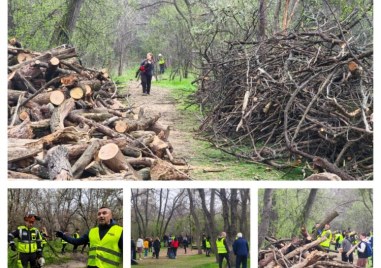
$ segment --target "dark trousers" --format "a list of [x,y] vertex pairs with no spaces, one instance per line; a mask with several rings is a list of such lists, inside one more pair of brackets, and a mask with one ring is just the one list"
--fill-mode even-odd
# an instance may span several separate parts
[[229,254],[227,253],[221,253],[217,254],[219,255],[219,268],[222,268],[223,259],[226,258],[227,262],[227,267],[231,268],[229,267],[232,267],[230,265]]
[[19,253],[19,262],[20,260],[23,267],[24,268],[28,268],[28,263],[30,263],[30,267],[33,268],[37,268],[36,261],[37,257],[37,253]]
[[62,244],[62,248],[61,253],[65,253],[65,248],[67,244],[65,243],[66,244]]
[[236,268],[240,268],[241,267],[240,265],[242,264],[242,268],[247,268],[247,256],[245,255],[237,255],[236,258]]
[[177,248],[172,248],[175,258],[177,255]]
[[206,256],[210,256],[211,248],[207,248],[205,249],[206,255]]
[[141,75],[141,80],[143,89],[143,93],[150,94],[151,84],[152,79],[152,75],[142,74]]
[[165,65],[163,64],[159,64],[160,70],[160,74],[163,74],[165,70]]
[[154,254],[156,257],[156,259],[160,259],[159,258],[160,249],[154,248]]
[[342,252],[341,254],[342,258],[342,261],[345,262],[353,263],[353,253],[352,253],[348,256],[346,256],[346,252]]

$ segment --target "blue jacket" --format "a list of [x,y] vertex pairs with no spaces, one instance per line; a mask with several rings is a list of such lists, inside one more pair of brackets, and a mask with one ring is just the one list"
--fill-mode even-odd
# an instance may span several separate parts
[[233,250],[235,255],[240,256],[248,256],[249,252],[249,248],[248,243],[245,239],[240,237],[241,238],[236,239],[233,244]]

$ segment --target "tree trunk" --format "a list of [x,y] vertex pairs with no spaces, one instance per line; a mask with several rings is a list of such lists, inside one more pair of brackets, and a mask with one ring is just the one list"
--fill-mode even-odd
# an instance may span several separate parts
[[265,189],[263,201],[264,202],[264,206],[261,215],[262,213],[262,218],[261,222],[259,226],[258,235],[258,248],[261,248],[270,225],[270,215],[272,211],[272,207],[273,189]]
[[67,150],[64,146],[60,145],[52,148],[48,151],[45,159],[44,160],[46,163],[48,168],[50,181],[51,180],[71,180],[72,178],[71,166],[69,161],[68,158],[68,152]]
[[[201,227],[200,222],[196,213],[195,208],[193,197],[193,192],[192,194],[193,189],[187,189],[188,194],[189,198],[189,205],[190,213],[194,221],[195,225],[195,230],[196,230],[194,235],[196,236],[197,241],[197,245],[200,245],[200,233]],[[202,249],[200,248],[198,248],[198,254],[202,254]]]

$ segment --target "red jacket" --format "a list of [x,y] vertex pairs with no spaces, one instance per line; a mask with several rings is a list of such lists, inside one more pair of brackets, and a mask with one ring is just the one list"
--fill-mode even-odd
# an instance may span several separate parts
[[179,244],[179,241],[177,240],[173,240],[171,243],[171,247],[176,248],[178,248]]

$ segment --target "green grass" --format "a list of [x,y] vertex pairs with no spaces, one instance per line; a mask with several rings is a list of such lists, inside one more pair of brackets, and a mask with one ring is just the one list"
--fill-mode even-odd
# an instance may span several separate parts
[[[171,89],[171,98],[176,99],[176,106],[179,111],[179,123],[176,123],[176,128],[184,132],[185,138],[191,142],[194,153],[186,157],[190,159],[189,165],[199,167],[190,171],[190,175],[195,179],[212,180],[216,179],[221,180],[243,179],[248,180],[297,180],[302,178],[302,173],[299,169],[295,169],[287,171],[280,171],[266,165],[249,162],[243,159],[239,159],[220,150],[215,148],[208,141],[199,140],[194,138],[197,133],[198,127],[201,123],[198,118],[201,118],[199,111],[199,107],[196,105],[189,106],[187,99],[188,96],[196,91],[196,87],[190,83],[194,80],[194,77],[184,78],[180,80],[178,76],[173,80],[169,80],[170,71],[168,68],[165,73],[157,80],[153,77],[152,85],[154,86]],[[130,69],[122,76],[113,79],[123,84],[135,78],[136,70]],[[224,172],[204,172],[204,169],[222,169]],[[251,148],[241,148],[243,151],[252,150]]]
[[[183,267],[202,268],[213,268],[218,267],[218,263],[215,262],[215,257],[212,255],[211,257],[207,257],[203,254],[201,255],[195,255],[185,256],[183,255],[179,256],[175,259],[169,259],[165,257],[160,257],[162,258],[156,259],[148,258],[140,261],[138,266],[145,267],[158,267],[179,268]],[[248,267],[250,267],[250,260],[248,260]]]

